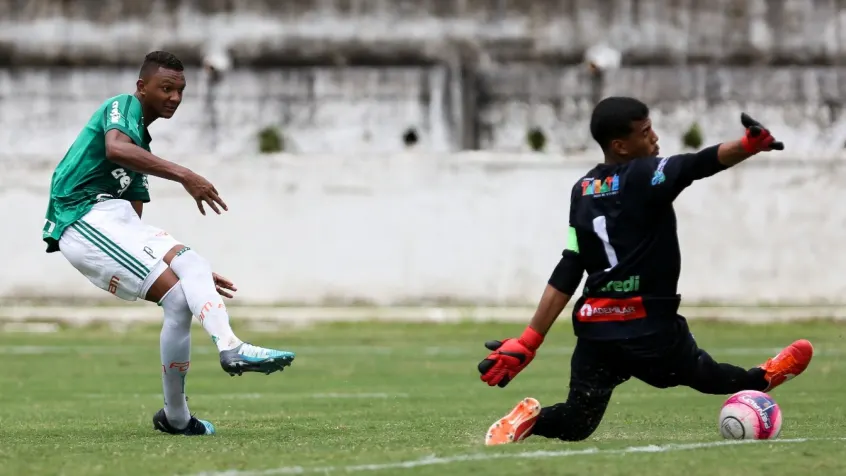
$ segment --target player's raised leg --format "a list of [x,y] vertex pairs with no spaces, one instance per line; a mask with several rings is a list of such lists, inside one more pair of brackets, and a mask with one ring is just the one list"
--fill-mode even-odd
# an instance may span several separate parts
[[281,370],[290,365],[295,358],[295,354],[291,352],[259,347],[243,341],[236,336],[231,327],[228,312],[216,288],[211,267],[207,260],[189,248],[179,245],[171,249],[164,258],[181,282],[189,308],[196,315],[219,350],[221,367],[231,375],[240,375],[244,372],[258,372],[268,374]]
[[769,383],[763,391],[768,392],[789,380],[803,373],[807,368],[813,356],[813,346],[808,340],[800,339],[785,348],[777,355],[758,367],[765,372],[764,379]]
[[727,363],[716,362],[708,353],[699,347],[689,331],[686,321],[679,321],[680,326],[675,338],[653,339],[647,337],[641,346],[626,348],[633,355],[649,355],[648,360],[629,358],[628,362],[637,362],[630,370],[635,377],[655,387],[664,388],[680,385],[688,386],[702,393],[718,395],[727,395],[746,390],[769,391],[805,371],[809,364],[813,355],[813,346],[806,340],[798,340],[785,348],[777,355],[759,366],[748,369]]

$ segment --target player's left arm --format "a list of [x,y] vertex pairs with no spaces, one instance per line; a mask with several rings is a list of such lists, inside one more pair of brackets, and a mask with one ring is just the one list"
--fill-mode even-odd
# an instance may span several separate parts
[[650,195],[661,200],[672,201],[687,187],[695,181],[712,176],[737,164],[761,152],[783,149],[783,144],[776,142],[770,132],[759,123],[743,113],[741,120],[746,129],[743,139],[723,143],[708,147],[696,153],[683,154],[662,158],[654,158],[637,162],[646,165],[649,176],[642,179],[649,182]]
[[783,143],[776,141],[768,129],[759,122],[742,112],[741,117],[741,122],[746,129],[745,135],[742,139],[720,144],[718,151],[718,161],[727,168],[736,165],[745,160],[761,152],[784,149]]

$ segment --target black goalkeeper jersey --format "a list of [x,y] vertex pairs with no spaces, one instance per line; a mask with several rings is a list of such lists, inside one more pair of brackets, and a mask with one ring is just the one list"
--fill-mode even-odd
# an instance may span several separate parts
[[631,338],[655,333],[674,323],[677,318],[680,299],[677,288],[681,267],[681,257],[673,201],[692,182],[712,175],[727,168],[717,160],[717,145],[692,154],[637,159],[624,164],[599,164],[576,183],[572,191],[570,213],[571,239],[569,248],[577,253],[579,262],[587,275],[583,294],[574,305],[573,323],[576,336],[592,339],[606,340]]

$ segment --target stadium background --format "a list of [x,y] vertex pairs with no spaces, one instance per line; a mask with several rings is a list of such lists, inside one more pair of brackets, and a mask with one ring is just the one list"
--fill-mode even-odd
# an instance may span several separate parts
[[107,299],[57,256],[44,254],[39,237],[50,172],[89,115],[106,96],[132,90],[141,57],[159,47],[177,53],[187,65],[188,90],[175,119],[153,124],[154,152],[194,168],[212,180],[233,209],[223,217],[201,217],[178,186],[153,178],[146,217],[210,257],[217,269],[241,285],[241,303],[301,305],[441,305],[532,306],[563,246],[569,185],[599,156],[586,127],[593,102],[612,93],[637,96],[650,104],[665,154],[738,136],[741,109],[763,119],[787,145],[785,153],[765,155],[729,173],[695,185],[677,202],[685,261],[681,289],[690,304],[751,305],[836,305],[842,301],[844,255],[834,252],[844,237],[840,159],[846,139],[842,106],[846,52],[845,18],[839,1],[508,1],[504,0],[408,1],[373,0],[229,1],[72,2],[2,0],[0,6],[0,148],[4,207],[0,214],[6,233],[0,256],[10,271],[0,279],[0,295],[9,298]]

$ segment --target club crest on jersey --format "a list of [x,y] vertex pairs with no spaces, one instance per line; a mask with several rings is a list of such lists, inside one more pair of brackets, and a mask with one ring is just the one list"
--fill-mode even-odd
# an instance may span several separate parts
[[604,197],[617,194],[619,192],[620,180],[618,174],[613,174],[615,175],[601,179],[595,179],[591,177],[583,178],[581,184],[582,192],[582,196]]
[[656,170],[653,175],[651,182],[651,185],[655,186],[662,183],[667,179],[663,171],[669,158],[662,158],[658,165]]

